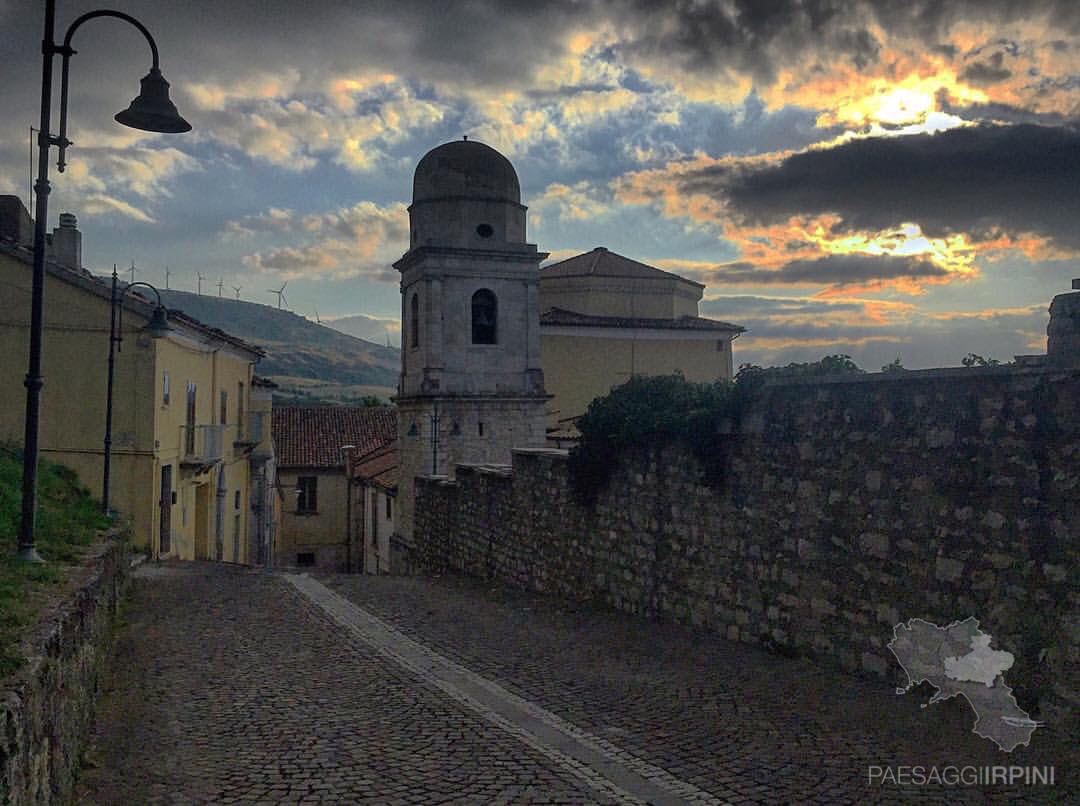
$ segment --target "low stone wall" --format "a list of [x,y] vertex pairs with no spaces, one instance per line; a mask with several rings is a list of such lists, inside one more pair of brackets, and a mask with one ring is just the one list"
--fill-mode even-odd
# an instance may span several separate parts
[[71,797],[81,750],[92,725],[95,700],[107,656],[115,614],[129,579],[129,549],[127,541],[111,538],[86,560],[88,568],[78,574],[73,591],[58,601],[41,620],[39,629],[26,640],[30,662],[0,687],[0,804],[25,804],[67,803]]
[[417,484],[415,555],[420,567],[459,571],[565,597],[602,602],[627,612],[699,626],[737,640],[815,658],[853,672],[898,677],[901,671],[886,646],[897,623],[917,616],[943,625],[972,615],[1016,661],[1006,678],[1032,716],[1053,721],[1080,710],[1076,671],[1080,653],[1080,372],[997,369],[932,371],[773,385],[727,443],[727,470],[720,490],[707,485],[691,452],[673,444],[625,456],[594,507],[580,507],[571,495],[564,453],[553,451],[516,451],[512,470],[459,465],[455,481],[422,477]]

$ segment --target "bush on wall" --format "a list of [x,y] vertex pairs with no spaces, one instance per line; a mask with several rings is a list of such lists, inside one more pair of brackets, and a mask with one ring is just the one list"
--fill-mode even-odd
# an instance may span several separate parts
[[863,373],[847,355],[824,356],[820,361],[767,368],[746,364],[742,365],[734,381],[690,382],[680,374],[661,376],[636,376],[603,397],[594,399],[576,424],[581,438],[569,456],[570,478],[577,497],[584,504],[591,505],[610,477],[622,452],[628,449],[658,447],[676,442],[688,445],[702,465],[708,483],[719,486],[722,481],[728,453],[729,433],[736,429],[744,411],[767,378]]

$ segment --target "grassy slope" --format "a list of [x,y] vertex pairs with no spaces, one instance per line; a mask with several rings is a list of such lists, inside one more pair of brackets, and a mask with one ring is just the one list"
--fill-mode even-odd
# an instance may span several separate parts
[[315,379],[335,384],[393,387],[396,383],[400,365],[399,350],[360,339],[310,321],[292,312],[256,303],[176,291],[161,291],[163,300],[167,307],[181,310],[199,320],[264,348],[268,354],[257,366],[258,374],[266,376],[291,376]]
[[84,547],[92,543],[98,531],[109,525],[98,504],[77,481],[74,472],[60,465],[44,462],[39,467],[39,510],[36,532],[36,547],[46,562],[43,566],[19,562],[14,557],[21,510],[21,458],[9,447],[0,446],[0,679],[15,670],[23,662],[17,642],[32,624],[49,591],[59,587],[78,563]]

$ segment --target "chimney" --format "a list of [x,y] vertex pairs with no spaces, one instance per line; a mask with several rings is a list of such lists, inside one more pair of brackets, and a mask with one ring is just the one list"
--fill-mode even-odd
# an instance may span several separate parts
[[54,229],[50,241],[49,255],[54,261],[70,268],[78,270],[82,268],[81,261],[81,234],[77,227],[77,220],[75,215],[67,212],[59,214],[59,227]]
[[14,195],[0,195],[0,240],[11,242],[17,245],[31,247],[33,242],[33,225],[30,215],[19,197]]

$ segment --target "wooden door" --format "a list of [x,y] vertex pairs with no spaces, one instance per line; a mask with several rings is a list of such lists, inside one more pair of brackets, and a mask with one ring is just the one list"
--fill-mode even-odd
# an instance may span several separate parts
[[160,509],[160,522],[159,534],[161,555],[168,554],[171,550],[171,522],[172,500],[172,465],[164,465],[161,469],[161,479],[159,505]]

